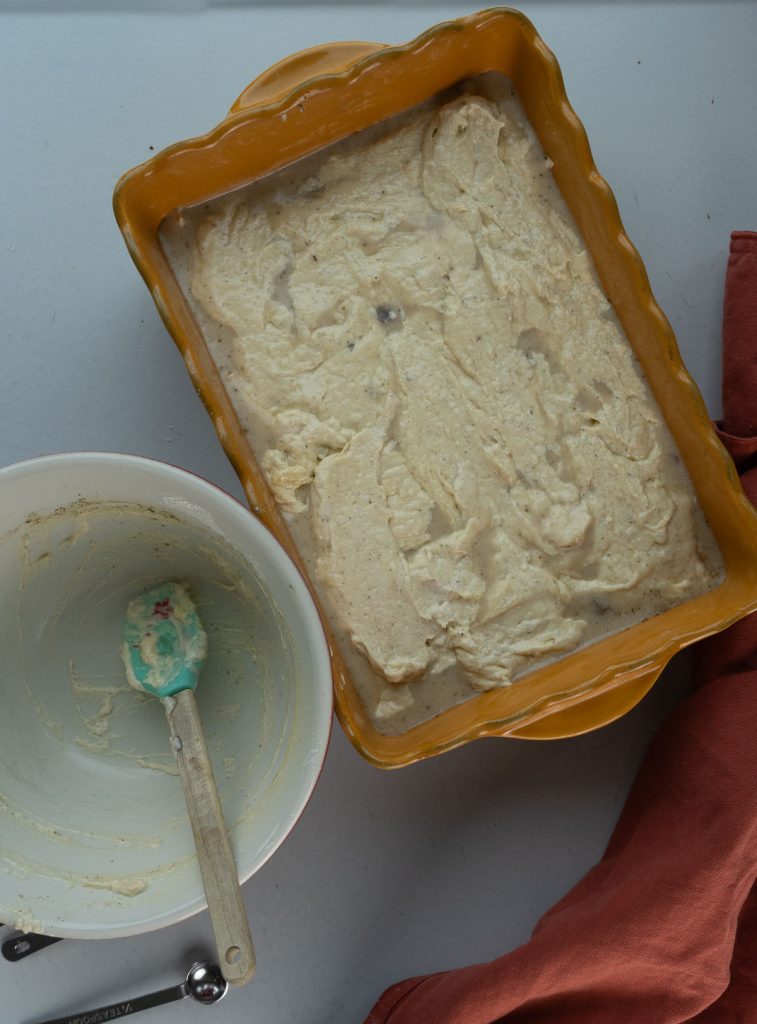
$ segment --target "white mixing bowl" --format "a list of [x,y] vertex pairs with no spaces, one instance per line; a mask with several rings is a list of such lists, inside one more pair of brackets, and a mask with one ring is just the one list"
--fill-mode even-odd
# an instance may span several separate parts
[[125,609],[131,597],[164,579],[188,583],[209,637],[209,653],[197,697],[241,880],[247,879],[267,860],[294,826],[316,783],[330,735],[332,703],[330,660],[319,617],[305,583],[279,544],[242,504],[206,481],[169,465],[127,455],[84,453],[41,457],[0,471],[0,921],[57,936],[87,938],[124,936],[163,927],[204,909],[205,899],[162,705],[127,687],[119,652]]

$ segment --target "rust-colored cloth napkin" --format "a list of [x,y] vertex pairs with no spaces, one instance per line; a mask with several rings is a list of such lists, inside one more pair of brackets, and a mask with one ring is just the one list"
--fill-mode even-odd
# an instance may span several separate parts
[[[757,617],[757,613],[696,647],[698,688],[671,716],[651,745],[601,862],[538,922],[530,942],[491,962],[404,981],[384,992],[365,1024],[626,1024],[757,1024]],[[757,505],[757,232],[736,232],[732,235],[724,304],[724,418],[719,433],[735,461],[750,499]]]

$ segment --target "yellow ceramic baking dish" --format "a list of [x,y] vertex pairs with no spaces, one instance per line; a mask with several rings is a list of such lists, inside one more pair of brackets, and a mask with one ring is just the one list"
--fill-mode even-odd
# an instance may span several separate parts
[[642,699],[675,651],[723,628],[757,607],[757,515],[743,494],[734,467],[717,438],[700,395],[682,363],[671,327],[653,298],[643,263],[624,232],[612,193],[594,165],[585,131],[567,99],[557,61],[522,13],[508,9],[494,9],[434,27],[407,45],[387,47],[366,43],[340,43],[311,49],[280,62],[245,88],[225,120],[203,137],[175,144],[123,176],[115,189],[114,208],[124,239],[184,360],[254,511],[306,572],[237,418],[197,324],[161,249],[158,232],[165,217],[174,211],[235,189],[314,151],[424,101],[453,84],[485,72],[500,72],[511,80],[544,149],[553,162],[554,175],[592,257],[604,290],[620,319],[686,463],[700,501],[725,559],[725,579],[715,590],[538,669],[511,687],[483,693],[398,736],[387,736],[376,730],[366,715],[334,640],[330,638],[337,713],[348,736],[365,758],[382,767],[399,767],[482,736],[512,736],[546,739],[580,734],[616,719]]

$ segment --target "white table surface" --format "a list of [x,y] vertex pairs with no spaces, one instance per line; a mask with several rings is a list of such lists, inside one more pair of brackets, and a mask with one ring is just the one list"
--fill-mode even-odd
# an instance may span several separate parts
[[[170,142],[201,133],[218,121],[242,87],[274,60],[298,49],[342,37],[403,42],[436,22],[476,9],[468,3],[270,4],[0,2],[0,466],[49,451],[110,449],[162,458],[199,473],[240,496],[239,486],[117,231],[111,210],[111,192],[118,175]],[[143,1021],[284,1024],[359,1024],[382,988],[402,977],[492,958],[525,941],[536,919],[599,858],[651,734],[688,688],[689,661],[679,657],[636,711],[611,727],[583,738],[544,744],[489,739],[399,772],[381,772],[362,761],[336,726],[320,785],[299,825],[279,853],[243,888],[260,957],[257,976],[211,1011],[190,1003],[147,1012]],[[682,352],[714,415],[719,412],[720,310],[729,231],[757,227],[757,61],[757,3],[605,2],[521,4],[559,58],[571,100],[587,128],[598,165],[615,191],[627,230],[646,262],[654,291],[674,326]],[[0,960],[2,1024],[26,1024],[177,982],[195,957],[213,952],[206,914],[144,938],[91,942],[64,941],[15,966]]]

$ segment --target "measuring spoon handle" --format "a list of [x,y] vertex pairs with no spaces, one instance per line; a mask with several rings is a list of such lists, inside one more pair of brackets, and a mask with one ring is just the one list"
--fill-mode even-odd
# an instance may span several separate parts
[[5,941],[0,948],[4,958],[10,962],[17,962],[48,946],[60,942],[61,938],[34,933],[23,933]]
[[133,999],[119,1002],[87,1011],[77,1013],[41,1022],[41,1024],[103,1024],[139,1012],[186,998],[189,994],[188,984],[184,980],[180,985],[168,988]]

